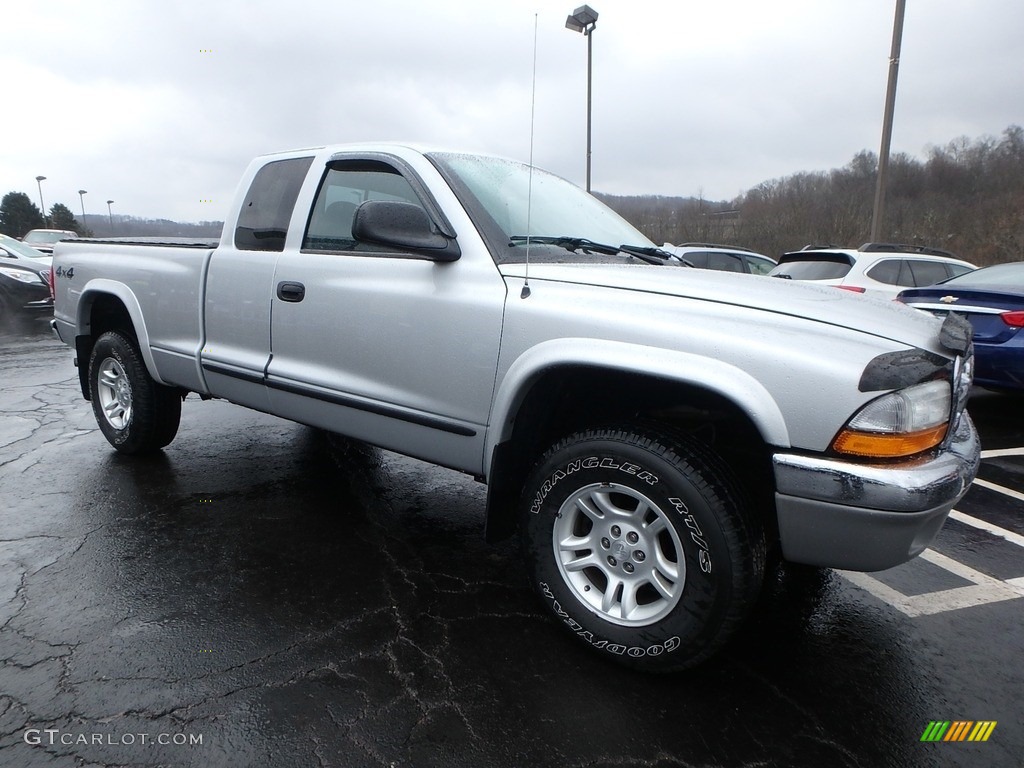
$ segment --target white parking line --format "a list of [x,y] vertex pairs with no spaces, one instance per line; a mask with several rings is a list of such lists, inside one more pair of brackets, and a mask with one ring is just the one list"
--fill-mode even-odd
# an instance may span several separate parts
[[[866,573],[841,571],[841,575],[850,582],[911,617],[930,615],[1024,597],[1024,577],[1002,580],[992,577],[933,550],[926,550],[919,557],[969,582],[970,586],[943,590],[917,595],[907,595]],[[961,523],[980,529],[1020,547],[1024,548],[1024,536],[954,509],[950,513],[949,517]],[[982,479],[975,479],[974,484],[1024,503],[1024,494]],[[981,451],[982,459],[1024,455],[1024,447]]]
[[981,453],[981,458],[984,459],[1011,456],[1024,456],[1024,448],[1011,448],[1009,449],[1003,449],[983,450]]
[[865,573],[840,571],[844,578],[910,617],[929,615],[1024,597],[1024,578],[1002,581],[986,575],[935,551],[926,550],[919,557],[971,582],[969,586],[910,596],[906,595]]
[[972,484],[995,491],[1020,501],[1024,501],[1024,494],[1013,490],[979,478],[976,478]]
[[1011,531],[1007,530],[983,520],[967,515],[954,509],[949,514],[950,518],[971,526],[984,530],[994,535],[1002,538],[1020,547],[1024,547],[1024,536]]

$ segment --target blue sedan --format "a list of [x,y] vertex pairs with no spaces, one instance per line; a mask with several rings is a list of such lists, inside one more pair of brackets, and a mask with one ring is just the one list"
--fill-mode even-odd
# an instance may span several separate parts
[[972,324],[975,349],[975,382],[983,387],[1024,391],[1024,274],[1024,262],[1014,262],[979,269],[950,279],[930,287],[903,290],[897,299],[910,306],[941,315],[956,312],[965,316]]

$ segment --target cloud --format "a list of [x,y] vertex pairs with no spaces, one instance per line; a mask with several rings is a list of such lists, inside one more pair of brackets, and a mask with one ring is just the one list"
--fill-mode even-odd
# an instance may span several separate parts
[[[536,107],[532,138],[535,162],[579,183],[584,180],[586,123],[586,39],[563,26],[572,6],[539,8],[522,0],[416,3],[405,0],[271,3],[264,0],[170,3],[53,0],[10,10],[0,63],[9,104],[24,118],[7,122],[0,157],[0,188],[30,191],[37,174],[47,175],[46,199],[71,204],[81,187],[103,200],[114,198],[123,213],[195,220],[223,217],[239,176],[252,156],[281,149],[338,142],[397,139],[527,158],[531,147],[531,103]],[[664,0],[600,0],[593,42],[593,187],[609,193],[695,195],[727,200],[762,181],[799,171],[841,167],[863,148],[877,152],[893,19],[893,0],[838,4],[799,0],[729,0],[701,5]],[[916,154],[961,135],[997,134],[1020,118],[1016,100],[1024,88],[1024,7],[1016,0],[991,0],[969,7],[953,0],[934,0],[907,8],[892,150]],[[536,94],[532,93],[535,28],[537,41]]]

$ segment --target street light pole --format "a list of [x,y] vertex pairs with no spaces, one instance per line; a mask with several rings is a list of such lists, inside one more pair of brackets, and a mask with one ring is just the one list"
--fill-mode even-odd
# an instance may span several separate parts
[[82,213],[82,228],[85,229],[86,228],[85,219],[84,196],[88,191],[81,189],[77,191],[80,196],[81,207]]
[[41,188],[41,182],[47,178],[47,177],[40,175],[36,177],[39,193],[40,205],[44,221],[44,225],[48,223],[45,206],[43,200]]
[[113,233],[112,214],[111,209],[111,205],[115,200],[107,200],[108,210],[108,218],[110,226],[110,230],[111,236]]
[[587,39],[587,129],[586,152],[586,192],[591,192],[592,116],[592,34],[595,29],[599,14],[587,5],[583,5],[575,10],[566,20],[566,28],[582,33]]
[[880,242],[884,209],[896,92],[905,6],[905,0],[897,0],[896,5],[887,89],[880,151],[879,155],[877,183],[871,227],[870,242]]

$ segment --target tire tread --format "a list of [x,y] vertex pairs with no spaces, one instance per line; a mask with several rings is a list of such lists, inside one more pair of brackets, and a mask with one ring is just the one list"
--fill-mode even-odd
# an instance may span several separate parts
[[663,656],[655,660],[622,658],[621,663],[644,671],[679,671],[699,665],[716,653],[735,632],[750,613],[757,601],[763,583],[766,555],[764,527],[733,471],[717,453],[684,433],[644,423],[632,426],[615,426],[589,428],[563,438],[549,448],[531,470],[523,506],[525,510],[529,490],[556,455],[573,447],[592,442],[619,443],[647,452],[672,466],[705,498],[712,509],[727,510],[732,513],[716,515],[721,533],[735,557],[731,572],[733,576],[727,601],[727,608],[710,637],[705,637],[700,647],[670,662]]

